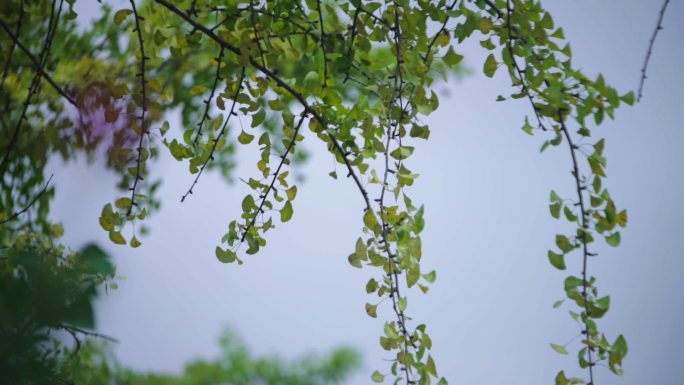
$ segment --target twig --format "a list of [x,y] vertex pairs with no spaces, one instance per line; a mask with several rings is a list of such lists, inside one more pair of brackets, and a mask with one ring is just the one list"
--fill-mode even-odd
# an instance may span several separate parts
[[[589,310],[587,301],[588,291],[587,269],[589,253],[587,244],[586,231],[588,231],[587,220],[587,212],[585,207],[584,198],[582,191],[579,168],[576,153],[576,147],[573,142],[565,123],[562,113],[558,112],[558,119],[561,126],[561,130],[566,138],[571,154],[573,166],[573,174],[575,181],[579,207],[582,221],[581,222],[582,229],[581,238],[583,249],[582,286],[582,294],[586,316],[589,317]],[[589,345],[587,350],[588,358],[588,367],[590,380],[588,384],[595,385],[593,377],[593,369],[594,363],[592,357],[593,348]],[[584,328],[583,332],[587,339],[589,339],[588,328],[586,321],[582,322]]]
[[645,81],[647,78],[646,74],[652,51],[655,41],[659,31],[663,29],[662,24],[665,12],[670,0],[665,0],[661,8],[656,26],[650,39],[647,51],[643,65],[641,71],[641,76],[638,89],[637,96],[637,102],[639,102],[643,95],[643,89]]
[[74,326],[63,324],[59,324],[58,327],[67,331],[71,333],[75,333],[82,334],[88,336],[99,338],[116,343],[120,342],[116,339],[106,335],[94,332],[87,331]]
[[130,204],[127,211],[127,217],[131,214],[133,207],[138,204],[135,201],[137,188],[139,181],[143,179],[140,174],[142,159],[143,140],[147,131],[145,127],[145,113],[147,108],[145,70],[145,63],[149,58],[145,56],[144,44],[140,22],[143,18],[139,16],[136,7],[135,0],[130,0],[135,20],[135,29],[139,41],[141,57],[140,64],[140,72],[138,75],[141,79],[142,111],[141,111],[139,127],[140,131],[139,143],[137,149],[136,168],[136,172],[133,185],[130,189],[131,193]]
[[205,120],[209,118],[208,113],[209,113],[210,105],[215,93],[217,85],[220,79],[220,70],[224,52],[224,48],[222,46],[218,56],[216,59],[217,63],[216,75],[214,80],[209,98],[205,101],[206,107],[202,117],[200,121],[197,125],[198,127],[196,135],[192,145],[196,145],[199,138],[201,137],[203,124],[204,124]]

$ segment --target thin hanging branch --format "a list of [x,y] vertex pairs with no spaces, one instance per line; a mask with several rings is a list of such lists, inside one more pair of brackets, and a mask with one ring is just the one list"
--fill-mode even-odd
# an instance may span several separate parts
[[193,145],[196,145],[198,141],[202,134],[202,130],[204,123],[209,117],[209,111],[218,83],[221,79],[220,75],[220,71],[224,53],[224,49],[222,46],[218,56],[215,60],[217,61],[217,67],[215,76],[210,95],[208,99],[204,101],[206,106],[204,112],[200,121],[197,125],[198,127],[195,138],[193,141]]
[[[404,83],[401,68],[402,63],[401,42],[401,29],[399,21],[398,4],[394,1],[393,6],[394,23],[392,27],[395,53],[395,71],[391,78],[393,83],[392,94],[389,100],[385,146],[383,154],[384,160],[384,170],[380,196],[377,200],[380,210],[381,233],[382,248],[387,256],[388,274],[390,281],[390,291],[389,295],[403,341],[401,350],[408,355],[409,346],[416,348],[415,344],[411,339],[411,335],[406,325],[406,316],[399,306],[399,302],[402,298],[400,290],[397,254],[391,250],[388,237],[389,227],[385,217],[386,208],[384,201],[387,188],[389,175],[391,171],[390,164],[390,144],[396,130],[402,122],[403,108],[401,110],[398,118],[393,118],[394,105],[398,99],[400,106]],[[404,373],[406,385],[414,383],[413,374],[408,365],[402,364],[401,369]]]
[[650,39],[647,51],[641,71],[641,75],[638,89],[637,94],[637,102],[639,102],[643,95],[643,90],[645,82],[647,78],[647,70],[654,45],[656,38],[658,34],[663,28],[662,24],[665,13],[670,0],[665,0],[660,10],[658,20],[655,28]]
[[238,96],[241,90],[245,75],[245,67],[242,67],[240,78],[234,94],[232,100],[233,100],[228,116],[227,116],[219,133],[215,139],[213,140],[213,144],[209,154],[201,166],[199,171],[192,184],[185,194],[180,198],[182,203],[189,195],[193,194],[193,189],[197,183],[209,161],[213,160],[213,155],[219,141],[222,137],[224,133],[230,118],[236,114],[234,110],[237,104]]
[[276,181],[280,175],[280,171],[286,160],[288,155],[291,153],[296,143],[296,139],[300,129],[307,115],[308,114],[304,113],[296,126],[292,137],[286,149],[284,154],[280,157],[280,161],[274,173],[269,186],[267,188],[262,194],[260,203],[258,209],[248,225],[245,228],[241,237],[240,242],[244,242],[246,236],[249,231],[255,224],[258,214],[263,212],[263,207],[269,194],[273,189]]
[[144,178],[141,175],[142,154],[143,146],[143,140],[147,132],[145,125],[145,115],[147,108],[146,81],[145,74],[145,62],[150,59],[145,55],[144,44],[140,22],[144,19],[139,15],[136,7],[135,0],[130,0],[135,21],[135,28],[134,32],[137,32],[137,37],[139,42],[141,55],[140,64],[140,71],[137,75],[141,80],[141,94],[142,98],[141,105],[142,109],[139,119],[139,126],[140,132],[137,150],[136,165],[136,172],[133,185],[130,189],[131,193],[130,203],[127,212],[127,216],[131,214],[133,207],[137,205],[136,200],[135,202],[138,183]]
[[[581,230],[582,256],[582,296],[584,300],[584,309],[586,317],[589,318],[588,295],[588,279],[587,275],[589,251],[588,250],[588,240],[585,235],[589,230],[588,223],[588,214],[585,206],[581,176],[577,160],[577,151],[578,147],[575,145],[565,124],[565,119],[559,111],[558,118],[561,129],[567,141],[572,160],[573,170],[572,174],[575,180],[577,197],[580,210],[582,231]],[[594,385],[593,367],[595,364],[593,360],[593,347],[588,345],[587,354],[588,362],[589,380],[588,385]],[[588,326],[585,320],[583,320],[583,334],[589,339]]]

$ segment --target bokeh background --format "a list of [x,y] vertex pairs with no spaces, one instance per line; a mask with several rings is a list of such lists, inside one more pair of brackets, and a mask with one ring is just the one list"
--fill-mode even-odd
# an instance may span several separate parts
[[[299,187],[293,220],[268,233],[268,246],[241,266],[220,264],[213,253],[230,220],[238,216],[245,189],[240,183],[229,185],[217,175],[205,174],[191,197],[181,204],[180,197],[192,181],[185,166],[164,153],[152,173],[162,178],[162,211],[148,220],[152,231],[139,249],[112,246],[96,221],[103,204],[114,197],[114,178],[99,164],[89,165],[83,160],[66,164],[55,161],[50,166],[57,188],[53,215],[65,225],[65,242],[75,248],[95,240],[112,253],[119,273],[127,279],[97,303],[98,331],[121,340],[114,348],[121,362],[134,369],[178,373],[186,361],[200,357],[219,355],[218,336],[225,327],[235,331],[255,353],[293,357],[342,345],[356,348],[364,355],[364,367],[348,384],[369,383],[372,370],[388,371],[387,356],[378,343],[384,320],[391,318],[390,309],[379,306],[379,320],[367,317],[363,305],[374,299],[363,290],[373,271],[353,269],[346,260],[362,227],[362,202],[350,180],[334,180],[327,175],[335,166],[325,150],[312,135],[307,145],[312,157],[301,169],[307,181]],[[565,296],[561,284],[566,274],[551,268],[545,255],[556,234],[568,228],[548,215],[549,190],[572,197],[574,185],[567,148],[559,147],[539,153],[542,137],[530,137],[520,130],[525,115],[531,112],[526,101],[495,102],[496,96],[511,93],[510,82],[503,70],[490,80],[479,72],[487,53],[474,40],[459,47],[472,74],[438,88],[442,95],[440,109],[427,119],[433,130],[429,141],[419,144],[408,166],[421,174],[411,197],[425,205],[427,225],[423,238],[425,267],[437,269],[438,280],[427,296],[414,289],[409,295],[409,312],[417,323],[426,323],[433,340],[438,369],[453,384],[549,384],[560,368],[578,375],[575,355],[563,356],[553,352],[548,343],[566,343],[581,331],[564,308],[552,309],[553,302]],[[612,338],[623,332],[630,345],[623,378],[613,377],[605,367],[598,370],[596,383],[628,385],[679,385],[684,377],[684,255],[681,250],[684,233],[684,108],[683,33],[684,1],[671,1],[655,47],[642,102],[619,110],[616,118],[594,131],[607,139],[608,185],[619,207],[627,207],[630,219],[619,248],[599,247],[600,256],[590,261],[590,273],[597,276],[601,292],[611,295],[613,305],[599,326]],[[637,88],[643,59],[662,2],[642,0],[544,1],[572,44],[575,63],[592,78],[600,73],[622,92]],[[241,150],[235,177],[247,178],[255,173],[256,152]],[[82,23],[90,21],[100,6],[94,0],[76,2]],[[580,272],[580,256],[569,261],[569,273]],[[177,115],[169,119],[179,125]]]

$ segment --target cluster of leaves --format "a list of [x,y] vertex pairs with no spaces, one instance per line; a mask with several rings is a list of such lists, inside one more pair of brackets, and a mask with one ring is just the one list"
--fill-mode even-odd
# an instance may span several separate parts
[[[619,375],[627,347],[622,335],[611,344],[594,322],[608,311],[609,297],[599,297],[595,278],[588,274],[589,246],[599,234],[612,246],[621,241],[617,228],[626,225],[626,212],[618,210],[602,182],[605,177],[604,140],[586,144],[594,134],[591,125],[598,125],[622,103],[632,104],[633,93],[620,95],[599,76],[593,81],[571,65],[571,48],[549,14],[534,0],[421,1],[393,0],[358,1],[290,0],[271,1],[241,0],[130,1],[130,6],[102,16],[89,30],[78,31],[73,23],[73,0],[66,1],[70,11],[61,17],[64,0],[35,4],[21,0],[11,0],[0,5],[3,73],[1,87],[5,95],[3,130],[0,146],[7,149],[0,166],[2,185],[0,213],[17,223],[23,212],[36,213],[44,226],[51,191],[43,182],[42,170],[50,154],[57,152],[69,159],[78,149],[92,155],[97,145],[104,142],[103,124],[109,136],[108,164],[120,173],[123,195],[104,207],[99,221],[115,244],[141,245],[134,224],[160,205],[153,196],[159,182],[149,181],[150,169],[162,143],[176,160],[187,162],[194,179],[181,201],[192,194],[205,168],[216,165],[226,174],[232,169],[232,155],[236,144],[258,147],[257,175],[244,182],[253,191],[242,199],[242,217],[231,222],[215,254],[220,261],[243,263],[239,248],[246,242],[246,254],[253,254],[266,245],[265,233],[275,227],[273,216],[285,223],[292,218],[297,188],[289,174],[293,162],[303,157],[297,147],[309,135],[320,139],[358,189],[363,205],[363,232],[348,260],[352,266],[376,268],[379,275],[367,283],[366,290],[378,298],[365,306],[369,316],[377,317],[378,306],[388,299],[394,317],[385,323],[380,345],[392,354],[389,373],[373,372],[372,379],[380,383],[389,374],[398,382],[426,385],[439,378],[425,324],[412,326],[405,290],[416,286],[425,293],[437,274],[421,267],[421,234],[425,225],[422,207],[416,207],[407,192],[418,176],[407,164],[419,142],[429,138],[430,128],[420,120],[438,108],[440,99],[432,89],[435,83],[457,73],[463,57],[457,53],[459,42],[476,37],[489,53],[482,70],[490,78],[504,65],[515,89],[509,98],[529,100],[536,124],[525,120],[523,131],[548,136],[541,149],[565,143],[570,152],[577,195],[569,200],[552,193],[551,214],[558,218],[561,213],[578,228],[573,234],[556,236],[559,251],[548,252],[552,265],[564,270],[566,255],[578,248],[582,254],[582,274],[565,279],[567,296],[581,308],[571,314],[582,326],[579,365],[588,369],[589,383],[593,383],[593,367],[605,359],[610,369]],[[165,111],[180,106],[183,128],[162,121]],[[560,385],[585,381],[560,372],[555,382]],[[68,44],[71,52],[56,59],[49,53]],[[22,27],[28,22],[41,26],[32,30]],[[51,88],[40,93],[44,79]],[[234,121],[242,128],[231,135]],[[552,345],[557,351],[566,352],[565,346]]]
[[229,332],[224,332],[220,340],[222,353],[220,358],[209,360],[196,360],[186,364],[182,374],[176,375],[141,373],[123,367],[112,354],[108,345],[92,341],[84,345],[70,365],[70,369],[74,374],[74,385],[125,385],[129,384],[168,385],[181,385],[255,384],[272,385],[321,385],[341,383],[358,369],[361,357],[355,351],[347,348],[339,348],[323,356],[309,356],[293,361],[285,361],[276,357],[255,357],[239,339]]

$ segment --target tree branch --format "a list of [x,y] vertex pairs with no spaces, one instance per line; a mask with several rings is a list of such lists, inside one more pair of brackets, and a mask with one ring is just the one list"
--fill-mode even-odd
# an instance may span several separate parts
[[127,211],[127,217],[131,214],[133,207],[137,205],[135,201],[138,182],[143,179],[140,175],[141,169],[143,140],[147,130],[145,126],[145,113],[147,109],[146,84],[145,73],[145,63],[149,58],[145,56],[144,44],[140,22],[143,18],[139,16],[138,12],[136,8],[135,0],[130,0],[134,15],[137,35],[139,41],[141,57],[140,64],[140,72],[137,76],[141,78],[142,111],[141,111],[139,127],[140,131],[139,141],[137,149],[136,168],[136,172],[133,185],[130,189],[131,193],[130,204]]
[[645,82],[647,78],[647,70],[655,41],[659,31],[663,29],[662,24],[665,12],[670,0],[665,0],[661,8],[656,26],[650,39],[647,51],[641,71],[641,76],[638,89],[637,96],[637,102],[639,102],[643,95],[643,90]]

